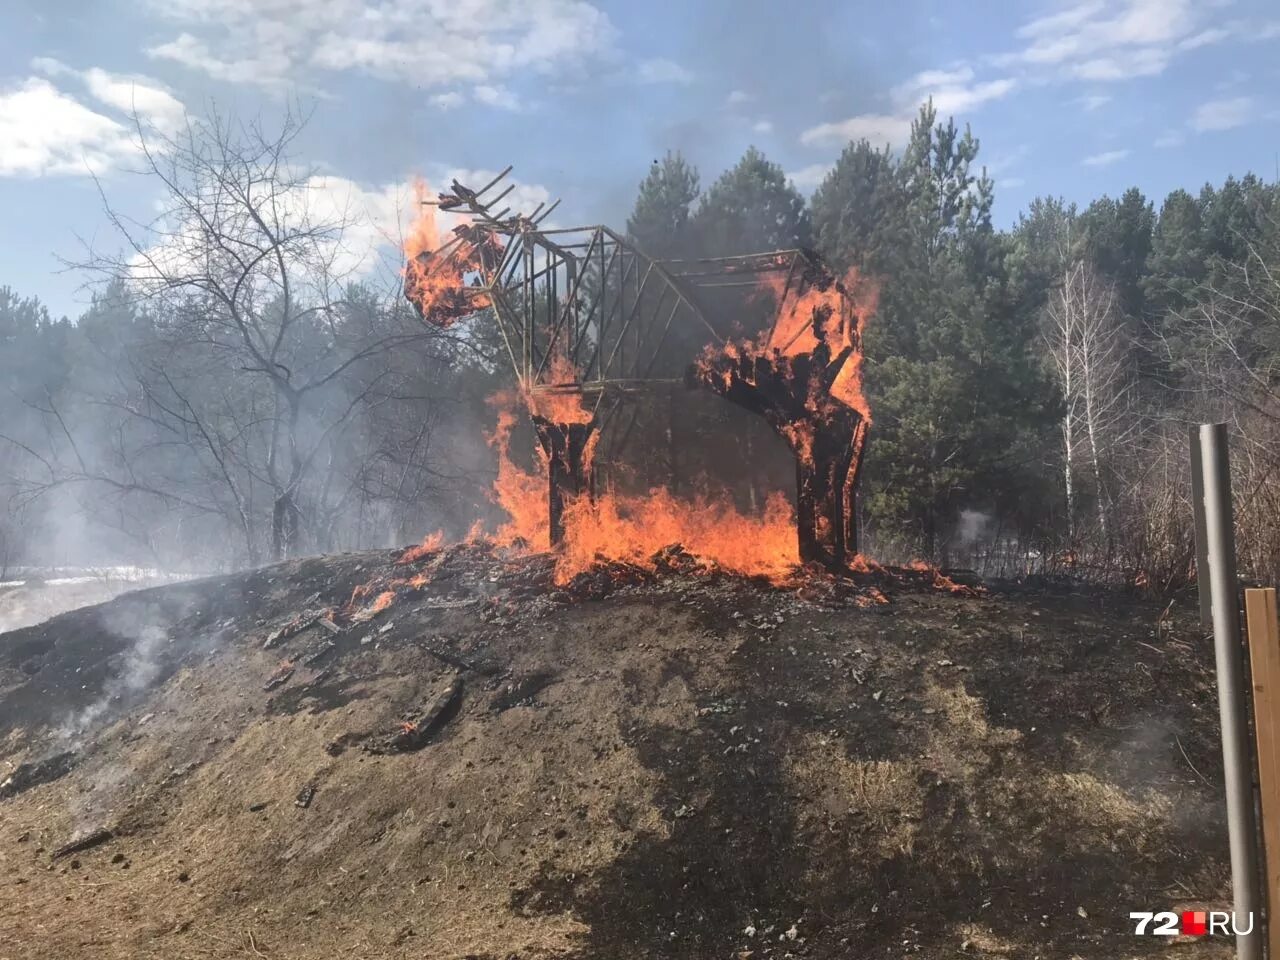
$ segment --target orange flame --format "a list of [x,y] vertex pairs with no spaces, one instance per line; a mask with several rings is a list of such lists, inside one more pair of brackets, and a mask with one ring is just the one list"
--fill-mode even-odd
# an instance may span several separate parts
[[854,601],[856,606],[862,609],[867,609],[882,605],[887,605],[890,603],[889,599],[877,586],[866,587],[863,592],[855,596]]
[[573,362],[565,355],[558,353],[551,358],[543,375],[543,383],[537,386],[525,385],[522,391],[526,405],[531,413],[556,423],[589,423],[594,415],[587,407],[582,393],[578,388],[578,374]]
[[[838,282],[787,285],[787,278],[777,273],[761,276],[759,292],[771,298],[776,310],[776,322],[756,340],[742,345],[730,343],[719,348],[709,347],[699,362],[705,372],[720,354],[735,358],[768,355],[791,358],[812,354],[823,344],[832,361],[848,351],[848,356],[829,389],[830,396],[858,412],[867,423],[871,421],[870,406],[863,389],[862,375],[863,355],[861,344],[868,318],[877,311],[879,286],[860,276],[856,268],[850,268]],[[822,397],[811,396],[809,406],[817,413],[823,401]]]
[[654,568],[653,556],[666,547],[679,545],[690,553],[729,572],[752,576],[762,575],[778,581],[786,578],[799,564],[793,511],[784,493],[775,492],[768,497],[763,515],[758,518],[741,513],[727,496],[695,498],[692,502],[678,499],[661,487],[639,497],[608,493],[593,500],[579,496],[565,510],[565,537],[556,561],[556,581],[563,583],[601,558]]
[[402,244],[406,262],[403,272],[405,295],[425,320],[440,327],[446,327],[489,306],[491,301],[487,293],[467,284],[467,277],[481,273],[486,253],[500,254],[501,246],[491,233],[473,226],[459,225],[452,230],[453,237],[442,242],[434,205],[427,203],[429,191],[425,182],[419,178],[413,184],[418,213]]
[[[652,568],[654,554],[673,544],[729,572],[785,579],[799,563],[793,510],[782,493],[771,494],[762,517],[741,514],[728,496],[704,496],[692,501],[679,500],[663,489],[640,496],[627,496],[609,490],[593,500],[584,496],[568,500],[563,518],[564,537],[557,554],[555,580],[562,584],[600,560],[621,561]],[[866,321],[875,308],[877,291],[851,271],[841,283],[828,276],[786,290],[782,276],[771,275],[759,289],[774,300],[777,322],[753,343],[731,343],[705,352],[700,365],[708,377],[719,376],[716,358],[736,359],[768,354],[784,372],[791,369],[791,361],[825,347],[825,365],[841,364],[829,389],[818,395],[819,378],[810,378],[806,403],[814,418],[778,425],[798,457],[811,461],[814,437],[832,403],[844,404],[870,421],[869,405],[863,392],[861,338]],[[494,399],[499,421],[490,442],[498,452],[499,466],[493,499],[512,518],[497,532],[498,545],[535,548],[547,543],[548,491],[545,477],[518,468],[510,458],[510,436],[516,422],[516,397],[508,393]],[[554,356],[539,387],[524,386],[519,396],[530,413],[558,423],[588,423],[592,417],[580,391],[554,389],[576,383],[577,371],[566,356]]]
[[[679,500],[666,490],[656,488],[645,495],[630,496],[608,491],[592,499],[584,496],[569,499],[563,518],[565,534],[556,556],[555,581],[562,585],[600,561],[622,561],[653,570],[655,553],[674,545],[729,572],[783,579],[798,563],[793,511],[782,492],[769,496],[763,517],[754,517],[740,512],[726,494],[700,497],[692,501]],[[498,454],[498,474],[493,493],[494,501],[510,516],[493,537],[497,545],[529,551],[543,548],[548,540],[548,492],[546,476],[520,468],[510,457],[511,433],[517,421],[514,395],[505,392],[490,399],[497,412],[497,426],[489,441]],[[539,465],[545,468],[545,455],[538,447]]]
[[923,560],[913,560],[904,565],[904,569],[928,574],[932,579],[932,584],[935,589],[961,595],[975,595],[980,592],[974,588],[959,584],[941,572],[935,565]]
[[499,528],[494,536],[495,544],[506,547],[533,547],[546,542],[549,521],[547,483],[545,478],[523,470],[514,463],[510,456],[511,434],[517,422],[514,396],[509,393],[500,393],[489,399],[497,411],[497,423],[488,441],[498,455],[498,470],[492,494],[494,502],[506,512],[510,519]]
[[444,535],[443,531],[438,530],[425,537],[421,544],[408,549],[397,559],[396,564],[403,565],[415,563],[439,550],[444,542]]
[[[741,514],[727,494],[682,501],[662,489],[638,497],[608,491],[597,498],[569,498],[562,518],[565,534],[556,559],[555,578],[561,584],[603,559],[653,567],[655,553],[674,545],[727,571],[784,580],[799,562],[793,510],[781,492],[769,496],[763,516]],[[816,431],[833,422],[837,403],[857,412],[866,423],[871,414],[862,386],[861,338],[867,318],[875,309],[876,291],[851,271],[842,282],[817,269],[788,289],[781,275],[771,275],[760,284],[760,292],[773,297],[777,319],[756,342],[729,344],[704,354],[701,365],[706,381],[720,376],[718,360],[768,355],[782,376],[798,376],[798,358],[820,354],[818,361],[803,368],[830,376],[808,374],[799,394],[814,417],[776,424],[800,459],[811,463]],[[538,447],[540,472],[528,472],[511,461],[510,444],[519,405],[532,415],[557,424],[589,424],[595,417],[581,390],[575,365],[562,351],[553,353],[537,380],[491,399],[498,418],[489,442],[498,454],[498,471],[491,499],[509,515],[494,537],[496,545],[528,552],[545,547],[549,533],[548,454]],[[495,241],[493,235],[476,227],[460,227],[442,244],[433,206],[425,206],[406,243],[405,293],[429,322],[446,325],[489,304],[488,294],[466,287],[467,277],[480,272]],[[401,563],[414,563],[441,545],[435,534],[402,555]],[[588,463],[599,433],[590,436],[584,461]],[[418,182],[419,200],[426,197],[426,185]],[[379,596],[374,611],[385,606]]]

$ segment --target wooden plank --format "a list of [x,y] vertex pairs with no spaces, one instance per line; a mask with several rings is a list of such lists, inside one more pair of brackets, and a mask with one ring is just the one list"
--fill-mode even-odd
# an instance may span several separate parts
[[1280,623],[1277,618],[1277,593],[1275,588],[1245,589],[1245,605],[1251,670],[1265,862],[1265,893],[1267,908],[1266,938],[1269,958],[1280,958],[1280,923],[1276,919],[1280,909]]

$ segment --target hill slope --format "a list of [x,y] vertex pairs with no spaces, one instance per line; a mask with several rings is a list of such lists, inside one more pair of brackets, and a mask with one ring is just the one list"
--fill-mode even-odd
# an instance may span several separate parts
[[[599,578],[559,591],[543,558],[504,562],[476,547],[433,553],[406,568],[385,552],[307,560],[229,577],[140,591],[0,637],[0,785],[0,939],[0,957],[518,958],[969,956],[1113,957],[1143,954],[1225,956],[1225,946],[1133,937],[1127,912],[1221,903],[1227,885],[1210,649],[1190,631],[1156,634],[1157,609],[1116,596],[1006,592],[971,598],[898,584],[886,606],[821,582],[796,592],[734,578],[678,573]],[[54,857],[60,845],[103,829],[94,847]],[[346,605],[332,628],[313,616]],[[375,583],[347,606],[354,587]]]

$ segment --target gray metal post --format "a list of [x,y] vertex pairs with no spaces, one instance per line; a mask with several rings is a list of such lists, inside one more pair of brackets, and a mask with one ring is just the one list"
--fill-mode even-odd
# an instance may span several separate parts
[[1204,500],[1203,469],[1198,426],[1190,426],[1189,431],[1191,458],[1191,477],[1196,565],[1196,578],[1201,628],[1210,632],[1212,625],[1210,576],[1208,568]]
[[1233,904],[1239,926],[1249,926],[1246,915],[1253,918],[1249,933],[1236,936],[1236,950],[1239,960],[1262,960],[1262,945],[1257,842],[1253,788],[1253,763],[1249,746],[1234,539],[1226,424],[1204,424],[1199,427],[1208,569],[1211,590],[1213,623],[1233,890]]

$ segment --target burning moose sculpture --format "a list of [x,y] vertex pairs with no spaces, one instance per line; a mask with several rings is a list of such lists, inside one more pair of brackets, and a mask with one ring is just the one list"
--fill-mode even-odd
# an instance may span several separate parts
[[[510,168],[476,191],[454,180],[449,191],[421,202],[466,217],[442,243],[432,227],[410,239],[403,293],[426,321],[446,326],[481,309],[493,307],[507,354],[525,393],[548,467],[547,500],[552,546],[561,540],[566,497],[592,493],[592,457],[609,398],[676,381],[658,376],[660,351],[684,325],[698,325],[711,345],[690,363],[683,382],[707,388],[760,416],[784,439],[795,457],[799,559],[843,568],[858,552],[853,496],[871,417],[861,389],[861,332],[872,305],[852,278],[838,281],[813,252],[797,249],[734,257],[680,260],[651,258],[605,226],[554,229],[541,226],[558,204],[517,215],[501,204],[514,187],[497,190]],[[731,337],[748,307],[768,300],[774,310],[751,338]]]

